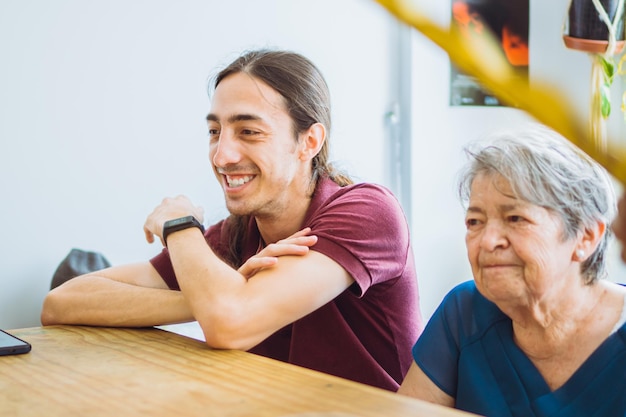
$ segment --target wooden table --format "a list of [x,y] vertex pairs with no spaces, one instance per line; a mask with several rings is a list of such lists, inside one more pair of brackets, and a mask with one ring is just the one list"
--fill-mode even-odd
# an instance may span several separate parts
[[469,414],[423,402],[379,389],[241,351],[213,350],[200,341],[157,329],[122,329],[68,326],[52,326],[9,330],[15,335],[31,343],[32,351],[28,354],[0,357],[0,416],[20,417],[25,416],[47,417],[60,416],[133,416],[141,415],[160,416],[287,416],[291,417],[320,416],[415,416],[444,417],[465,416]]

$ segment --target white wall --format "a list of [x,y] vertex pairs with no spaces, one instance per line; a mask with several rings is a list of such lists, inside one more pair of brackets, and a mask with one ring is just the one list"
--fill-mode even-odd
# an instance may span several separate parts
[[[204,117],[208,109],[207,80],[216,67],[227,63],[244,49],[263,46],[288,48],[303,53],[317,63],[329,82],[334,104],[333,157],[359,179],[387,184],[388,139],[383,117],[396,98],[397,23],[372,0],[240,0],[236,1],[172,0],[4,0],[0,2],[0,218],[3,222],[0,243],[0,329],[38,325],[40,306],[56,266],[72,247],[100,251],[115,264],[147,259],[160,250],[143,242],[142,225],[146,215],[163,196],[184,193],[206,208],[208,221],[225,216],[221,194],[209,168]],[[413,38],[413,73],[412,208],[413,236],[423,312],[428,318],[443,296],[455,283],[471,278],[465,257],[463,215],[455,194],[455,174],[462,161],[462,144],[496,128],[529,120],[525,114],[510,108],[448,107],[448,56],[418,34]],[[584,54],[564,49],[560,30],[568,0],[543,1],[531,0],[531,79],[546,79],[563,89],[584,112],[588,102],[589,60]],[[442,22],[449,20],[449,1],[415,0]],[[625,281],[622,266],[613,256],[614,278]],[[612,130],[622,131],[621,116],[616,110]]]
[[147,214],[166,195],[186,194],[205,207],[209,223],[225,216],[221,193],[208,164],[205,117],[209,103],[206,91],[208,77],[245,49],[268,46],[295,50],[311,58],[324,73],[332,91],[334,123],[331,149],[336,159],[358,179],[386,183],[384,114],[393,98],[389,96],[391,58],[396,22],[373,1],[353,0],[241,0],[237,1],[197,0],[4,0],[0,2],[0,213],[2,225],[0,244],[0,329],[38,325],[41,304],[56,266],[73,247],[101,252],[114,264],[146,260],[161,249],[145,243],[141,226]]
[[[430,316],[443,297],[455,284],[472,278],[469,264],[466,260],[464,214],[456,193],[456,174],[465,160],[462,153],[464,144],[494,130],[526,123],[532,120],[527,114],[513,108],[449,107],[449,60],[446,54],[419,33],[415,33],[413,48],[414,94],[412,155],[413,183],[412,208],[413,240],[420,286],[422,310],[426,318]],[[588,117],[590,61],[587,55],[581,52],[569,50],[563,45],[561,27],[567,12],[568,0],[541,1],[530,0],[530,82],[548,83],[561,90],[583,117]],[[619,79],[614,87],[614,109],[609,125],[612,140],[622,140],[623,118],[619,111]],[[450,20],[450,1],[436,3],[429,2],[429,16],[442,25]],[[613,280],[626,281],[624,267],[618,259],[617,246],[614,246],[609,264]],[[427,0],[415,0],[419,4]]]

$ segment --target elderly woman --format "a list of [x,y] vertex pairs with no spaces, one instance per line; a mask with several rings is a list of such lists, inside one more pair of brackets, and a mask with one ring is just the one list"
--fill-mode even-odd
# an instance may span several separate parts
[[521,132],[500,135],[478,148],[467,150],[470,159],[460,182],[460,196],[466,207],[466,246],[474,280],[460,284],[447,295],[432,317],[413,349],[414,361],[398,393],[488,416],[626,416],[626,288],[606,280],[605,261],[610,235],[610,223],[615,211],[615,200],[609,179],[601,167],[554,132],[542,127],[534,127]]

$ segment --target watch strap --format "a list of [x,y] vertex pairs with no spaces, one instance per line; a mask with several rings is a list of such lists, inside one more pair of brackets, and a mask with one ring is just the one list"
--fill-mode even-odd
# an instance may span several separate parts
[[204,226],[193,216],[190,215],[179,218],[166,221],[163,226],[162,237],[165,244],[167,247],[167,237],[173,233],[179,231],[194,227],[199,228],[203,234],[204,232]]

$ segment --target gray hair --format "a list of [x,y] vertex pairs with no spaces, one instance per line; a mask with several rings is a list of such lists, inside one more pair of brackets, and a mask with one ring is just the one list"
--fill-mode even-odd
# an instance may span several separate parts
[[581,266],[581,273],[585,283],[590,284],[601,278],[606,278],[606,252],[612,236],[610,224],[616,213],[616,200],[614,191],[607,173],[600,165],[557,133],[543,126],[533,125],[522,130],[496,133],[486,140],[472,144],[464,149],[470,161],[461,172],[459,183],[459,197],[466,208],[469,201],[472,182],[478,174],[499,175],[509,182],[515,197],[554,212],[561,218],[564,226],[564,241],[571,238],[600,220],[607,226],[604,234],[596,250]]

